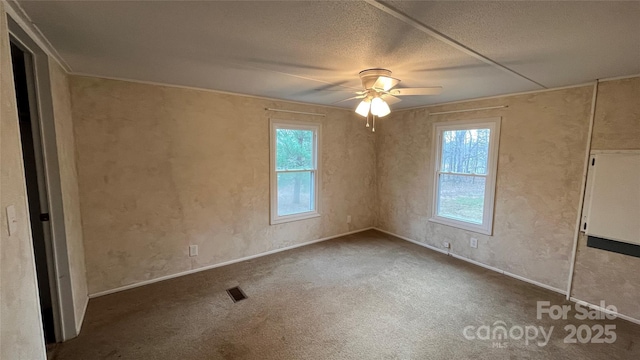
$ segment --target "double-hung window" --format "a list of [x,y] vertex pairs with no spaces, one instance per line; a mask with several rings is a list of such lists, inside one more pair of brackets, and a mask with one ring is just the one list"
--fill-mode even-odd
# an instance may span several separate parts
[[306,219],[319,216],[319,194],[320,174],[319,170],[320,158],[320,141],[321,125],[317,123],[311,123],[275,120],[272,119],[270,123],[271,159],[270,163],[271,169],[271,224],[276,224],[291,221]]
[[500,118],[446,122],[434,124],[434,198],[431,221],[472,231],[490,235],[492,234],[495,189],[500,122]]

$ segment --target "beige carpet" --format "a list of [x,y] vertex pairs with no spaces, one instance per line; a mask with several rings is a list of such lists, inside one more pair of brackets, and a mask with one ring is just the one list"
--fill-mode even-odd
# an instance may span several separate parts
[[[566,324],[582,324],[575,320],[536,320],[536,300],[549,301],[553,304],[570,304],[560,295],[452,258],[375,231],[361,233],[94,299],[90,303],[80,337],[57,346],[55,359],[387,359],[640,359],[640,326],[620,320],[586,321],[586,325],[615,324],[617,340],[612,344],[564,344]],[[462,335],[466,326],[492,325],[502,320],[510,330],[514,326],[555,326],[550,341],[543,347],[523,339],[496,340],[502,348],[490,340],[468,340]],[[249,295],[245,301],[233,303],[224,289],[239,285]]]

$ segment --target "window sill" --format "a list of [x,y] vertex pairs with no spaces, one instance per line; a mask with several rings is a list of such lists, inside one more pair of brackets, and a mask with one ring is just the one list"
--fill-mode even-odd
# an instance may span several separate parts
[[432,216],[428,221],[460,229],[478,233],[491,236],[492,234],[492,229],[483,226],[456,220],[438,216]]
[[293,214],[294,215],[281,216],[274,218],[271,219],[270,224],[273,225],[291,222],[302,220],[310,219],[320,217],[321,215],[320,213],[316,212],[305,212],[307,213]]

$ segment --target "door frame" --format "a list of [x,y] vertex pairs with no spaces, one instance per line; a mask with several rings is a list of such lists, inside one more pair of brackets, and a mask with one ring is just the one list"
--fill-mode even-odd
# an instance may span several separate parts
[[45,228],[45,243],[54,317],[55,338],[57,342],[65,341],[78,335],[71,282],[69,258],[67,246],[62,193],[55,129],[52,94],[49,70],[49,57],[9,14],[6,14],[9,32],[11,41],[30,54],[32,63],[35,102],[29,104],[32,108],[32,124],[34,133],[39,132],[39,142],[35,141],[37,156],[41,157],[43,177],[44,183],[46,200],[40,207],[48,209],[50,220],[42,226]]

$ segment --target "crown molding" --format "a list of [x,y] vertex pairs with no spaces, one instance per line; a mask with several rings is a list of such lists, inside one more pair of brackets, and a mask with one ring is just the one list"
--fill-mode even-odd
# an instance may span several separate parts
[[225,91],[191,86],[166,83],[151,81],[132,79],[108,76],[97,75],[93,74],[78,72],[70,72],[69,75],[102,79],[109,80],[126,82],[149,85],[183,89],[215,93],[219,94],[252,98],[265,101],[273,101],[298,105],[309,106],[332,109],[334,110],[353,111],[353,109],[322,104],[306,102],[276,98]]
[[68,73],[72,72],[70,65],[65,61],[51,43],[44,35],[16,0],[1,0],[4,5],[6,14],[12,18],[22,29],[49,57],[53,59]]
[[635,74],[633,75],[629,75],[613,77],[608,78],[598,79],[598,82],[604,82],[613,81],[622,80],[640,77],[640,74]]

